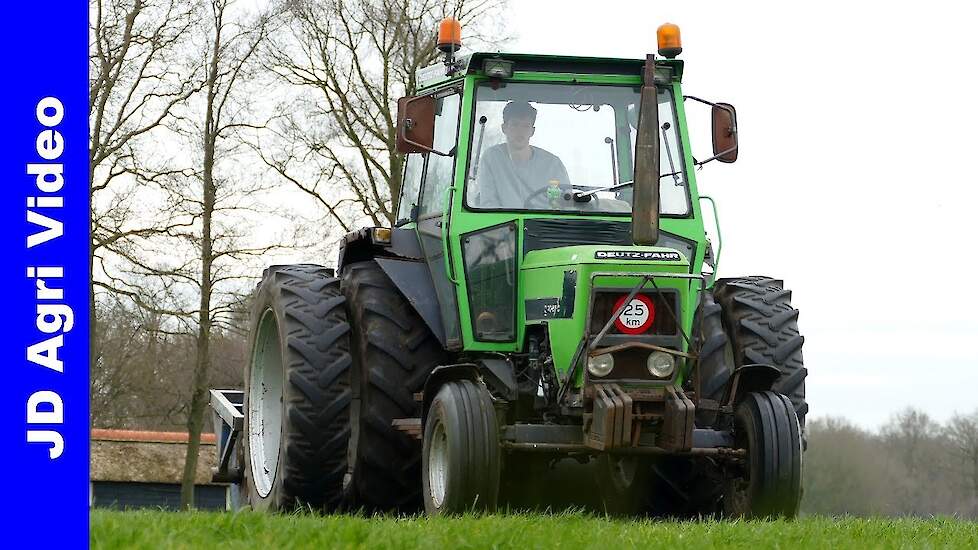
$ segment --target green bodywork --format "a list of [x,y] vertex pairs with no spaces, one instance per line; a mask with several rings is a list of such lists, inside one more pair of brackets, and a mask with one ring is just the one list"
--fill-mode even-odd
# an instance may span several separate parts
[[[588,245],[561,247],[523,253],[523,224],[529,219],[579,219],[580,215],[566,213],[548,214],[525,212],[468,212],[463,203],[472,133],[476,86],[488,79],[477,71],[460,71],[457,78],[444,77],[442,69],[441,76],[424,84],[418,95],[453,86],[462,86],[462,102],[452,187],[446,192],[442,222],[449,253],[445,260],[454,281],[457,296],[462,352],[522,352],[528,327],[543,322],[538,320],[527,322],[523,305],[527,299],[560,297],[563,291],[565,271],[576,271],[573,315],[565,319],[549,319],[547,324],[556,371],[563,377],[572,367],[571,362],[584,333],[592,284],[603,287],[622,287],[624,293],[642,281],[642,277],[607,277],[591,280],[592,273],[603,272],[702,274],[707,243],[682,99],[676,101],[676,118],[690,200],[689,217],[661,217],[660,230],[696,244],[692,258],[682,254],[680,261],[667,262],[598,260],[593,257],[596,250],[654,251],[666,249],[655,247]],[[469,294],[463,264],[462,235],[474,231],[515,221],[517,226],[516,259],[518,277],[516,287],[516,333],[513,342],[488,342],[476,340],[470,314]],[[596,60],[592,58],[577,58],[499,54],[506,59],[517,59],[516,68],[509,82],[585,83],[641,86],[642,80],[639,70],[633,76],[620,74],[579,74],[519,71],[520,60],[556,60],[568,62],[640,63],[634,60]],[[657,287],[674,289],[679,292],[682,332],[690,334],[701,282],[698,278],[682,279],[656,278]],[[682,98],[681,83],[682,61],[656,60],[672,69],[669,83],[675,98]],[[630,221],[630,213],[618,215],[589,215],[587,219],[623,222]],[[688,364],[679,373],[673,383],[680,386],[688,373]],[[412,221],[402,227],[416,227]]]

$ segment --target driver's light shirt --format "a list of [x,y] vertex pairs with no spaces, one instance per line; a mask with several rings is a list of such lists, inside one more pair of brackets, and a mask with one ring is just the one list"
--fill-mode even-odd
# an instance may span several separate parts
[[515,161],[511,158],[506,143],[502,143],[486,149],[481,156],[478,168],[478,183],[479,197],[475,206],[485,208],[548,209],[553,207],[546,191],[549,186],[556,186],[564,190],[570,187],[569,177],[563,164],[558,157],[540,148],[532,146],[530,158],[525,161]]

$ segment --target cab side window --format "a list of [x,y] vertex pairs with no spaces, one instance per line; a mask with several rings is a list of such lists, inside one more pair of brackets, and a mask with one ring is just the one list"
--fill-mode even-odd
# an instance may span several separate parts
[[424,186],[419,212],[419,216],[441,214],[444,204],[445,190],[452,185],[460,106],[460,97],[457,93],[436,100],[436,114],[434,128],[434,142],[433,146],[436,151],[451,152],[447,157],[429,152],[425,173]]
[[411,153],[406,155],[403,170],[403,177],[396,218],[396,225],[402,225],[415,219],[422,179],[425,156],[419,153]]

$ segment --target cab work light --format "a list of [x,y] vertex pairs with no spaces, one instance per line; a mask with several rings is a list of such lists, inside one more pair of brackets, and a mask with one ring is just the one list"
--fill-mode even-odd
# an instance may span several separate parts
[[513,63],[514,62],[498,58],[493,58],[484,60],[483,71],[486,76],[494,78],[508,78],[512,77],[513,71]]

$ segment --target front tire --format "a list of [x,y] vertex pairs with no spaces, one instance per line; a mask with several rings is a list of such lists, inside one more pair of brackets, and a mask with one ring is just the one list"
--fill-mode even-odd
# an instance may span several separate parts
[[449,381],[441,387],[429,407],[424,430],[422,480],[425,511],[430,516],[459,514],[470,511],[494,511],[497,505],[500,479],[500,456],[496,415],[490,396],[484,388],[468,380]]
[[749,393],[738,405],[734,417],[734,434],[737,448],[744,448],[748,451],[745,463],[729,468],[724,485],[724,514],[728,517],[770,519],[782,517],[793,518],[797,515],[802,493],[802,450],[800,428],[792,403],[786,396],[770,391]]

